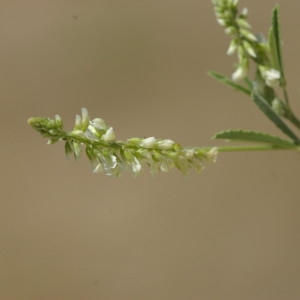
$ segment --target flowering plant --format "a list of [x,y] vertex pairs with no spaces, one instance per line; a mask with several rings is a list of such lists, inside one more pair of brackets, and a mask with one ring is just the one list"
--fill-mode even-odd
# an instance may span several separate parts
[[[76,160],[81,156],[83,146],[94,173],[103,172],[107,175],[117,176],[124,170],[129,170],[135,175],[140,173],[143,165],[148,165],[152,172],[166,172],[175,167],[186,174],[191,169],[202,170],[204,161],[215,161],[218,152],[226,151],[269,150],[283,149],[288,150],[300,150],[300,139],[294,131],[286,124],[287,120],[300,130],[300,122],[292,110],[289,102],[283,65],[279,24],[278,7],[274,8],[272,15],[272,22],[268,38],[261,35],[255,35],[250,31],[251,27],[247,20],[248,12],[246,8],[238,11],[238,0],[212,0],[218,23],[225,29],[225,33],[232,38],[227,53],[228,55],[237,54],[238,61],[231,78],[215,72],[208,73],[216,80],[249,96],[257,106],[273,124],[286,135],[286,139],[260,132],[237,130],[227,130],[216,134],[213,139],[225,139],[231,141],[242,141],[252,143],[241,146],[201,147],[183,147],[169,139],[157,139],[153,137],[143,138],[131,138],[125,141],[117,141],[113,128],[107,125],[104,120],[98,118],[91,120],[87,109],[82,108],[82,115],[76,115],[74,130],[67,132],[63,129],[63,123],[61,117],[56,115],[54,119],[37,117],[28,119],[30,125],[48,139],[48,144],[53,144],[61,140],[65,142],[65,151],[68,158],[73,154]],[[248,76],[251,63],[255,68],[254,79]]]

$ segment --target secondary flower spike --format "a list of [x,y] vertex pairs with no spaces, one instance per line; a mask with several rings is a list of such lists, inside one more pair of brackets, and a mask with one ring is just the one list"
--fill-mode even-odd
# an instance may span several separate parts
[[109,176],[118,176],[124,171],[129,171],[136,176],[142,171],[143,166],[148,165],[153,173],[160,172],[167,172],[175,167],[184,173],[187,173],[193,169],[198,171],[203,170],[203,161],[215,161],[217,154],[216,148],[207,149],[195,148],[185,148],[169,139],[157,139],[153,137],[145,138],[132,138],[125,141],[117,141],[112,127],[106,125],[105,121],[99,118],[91,120],[87,109],[83,108],[81,116],[77,114],[74,129],[69,132],[64,132],[62,118],[56,114],[55,119],[37,117],[28,119],[29,125],[40,133],[45,137],[49,139],[48,143],[53,144],[59,141],[65,141],[65,153],[68,158],[73,155],[76,160],[81,157],[84,148],[86,154],[90,161],[93,172],[96,173],[102,172]]

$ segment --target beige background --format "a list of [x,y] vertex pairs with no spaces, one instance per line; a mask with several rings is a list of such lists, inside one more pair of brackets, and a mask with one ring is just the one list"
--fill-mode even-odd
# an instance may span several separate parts
[[[87,159],[76,162],[65,160],[62,144],[51,146],[26,124],[30,116],[53,116],[57,113],[63,116],[66,127],[70,129],[81,107],[87,107],[93,117],[101,117],[114,127],[118,138],[123,139],[135,136],[171,138],[185,145],[214,145],[210,138],[217,131],[230,128],[254,129],[278,134],[277,130],[263,116],[247,98],[216,83],[205,74],[209,69],[231,74],[233,59],[225,57],[229,40],[215,21],[210,1],[190,0],[80,0],[74,1],[0,0],[0,65],[1,145],[0,256],[0,300],[75,300],[202,299],[289,300],[300,299],[300,237],[299,154],[290,152],[221,154],[217,164],[209,165],[203,173],[184,177],[177,171],[152,177],[146,169],[137,179],[125,174],[119,180],[92,174]],[[300,111],[299,96],[299,2],[280,0],[287,79],[294,108]],[[250,8],[250,19],[256,31],[267,32],[274,0],[241,2]]]

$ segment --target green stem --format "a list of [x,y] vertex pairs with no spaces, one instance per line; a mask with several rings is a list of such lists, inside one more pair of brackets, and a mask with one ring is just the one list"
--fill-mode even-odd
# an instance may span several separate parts
[[287,106],[288,111],[284,114],[284,117],[287,119],[294,125],[299,129],[300,129],[300,122],[298,118],[293,114],[292,110],[288,107]]
[[286,85],[285,85],[282,87],[285,101],[288,108],[290,109],[289,100],[288,93],[287,92]]
[[[286,146],[276,145],[251,145],[247,146],[243,145],[244,146],[222,146],[216,147],[219,152],[230,152],[253,151],[261,151],[282,150],[295,150],[299,151],[300,147],[297,145]],[[61,138],[64,140],[74,140],[79,143],[87,145],[93,145],[97,147],[122,148],[123,142],[114,142],[109,144],[98,141],[91,141],[85,137],[75,136],[71,133],[67,133],[62,131],[61,134]],[[186,149],[197,149],[207,151],[211,150],[214,147],[186,147]],[[133,145],[127,145],[128,148],[137,148],[137,146]]]

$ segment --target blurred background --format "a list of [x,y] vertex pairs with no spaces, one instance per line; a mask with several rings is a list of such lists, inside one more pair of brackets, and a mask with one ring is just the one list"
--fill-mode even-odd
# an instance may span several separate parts
[[[0,299],[15,300],[60,300],[215,299],[300,300],[300,237],[299,154],[291,152],[221,153],[216,164],[208,165],[203,173],[184,176],[177,171],[153,176],[146,169],[137,179],[127,174],[118,179],[93,174],[85,157],[78,162],[66,161],[62,143],[51,146],[26,124],[29,117],[62,115],[67,130],[72,128],[76,114],[83,106],[88,109],[92,117],[101,117],[114,128],[118,139],[154,136],[158,138],[170,138],[184,145],[216,145],[209,137],[223,129],[252,129],[281,135],[249,99],[217,83],[207,76],[208,69],[231,75],[235,58],[225,56],[229,41],[215,20],[210,1],[188,0],[80,0],[74,1],[0,0],[0,72],[1,138],[0,263]],[[291,101],[295,111],[300,111],[299,94],[299,1],[281,1],[281,18],[285,65]],[[241,1],[240,6],[248,6],[254,32],[268,33],[272,9],[278,1]]]

